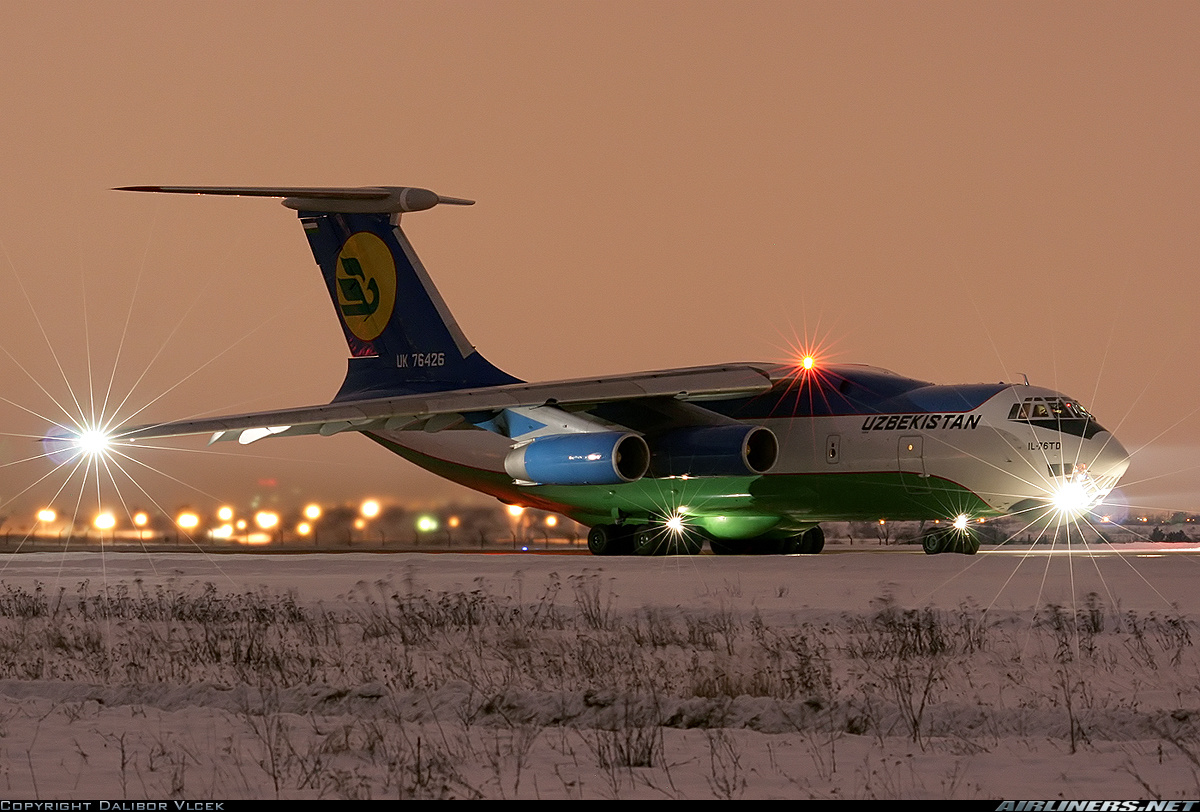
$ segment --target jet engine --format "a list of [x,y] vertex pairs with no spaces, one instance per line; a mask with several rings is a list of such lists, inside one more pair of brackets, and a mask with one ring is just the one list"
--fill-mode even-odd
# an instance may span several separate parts
[[764,474],[773,467],[778,457],[778,442],[773,432],[765,427],[740,425],[723,425],[680,428],[667,432],[654,440],[650,464],[652,475],[656,477],[677,476],[742,476]]
[[505,470],[515,481],[559,485],[598,485],[631,482],[641,478],[649,467],[650,453],[646,441],[638,434],[619,432],[592,432],[543,436],[514,449],[505,457]]

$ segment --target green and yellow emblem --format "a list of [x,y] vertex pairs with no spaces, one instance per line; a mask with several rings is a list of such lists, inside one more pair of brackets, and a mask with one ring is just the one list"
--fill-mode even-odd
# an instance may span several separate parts
[[356,337],[364,341],[373,341],[383,332],[393,312],[396,292],[396,269],[391,253],[380,238],[370,232],[359,232],[352,235],[342,247],[337,259],[336,274],[337,301],[344,323]]

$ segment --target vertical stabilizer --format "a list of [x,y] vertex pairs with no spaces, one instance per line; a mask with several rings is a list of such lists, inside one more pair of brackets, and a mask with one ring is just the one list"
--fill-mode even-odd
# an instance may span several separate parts
[[499,385],[518,381],[487,362],[467,340],[399,225],[386,214],[327,213],[300,211],[300,219],[320,269],[350,350],[347,377],[335,400]]

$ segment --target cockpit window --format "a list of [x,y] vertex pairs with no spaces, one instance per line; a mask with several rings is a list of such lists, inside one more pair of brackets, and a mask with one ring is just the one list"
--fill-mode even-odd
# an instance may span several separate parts
[[1084,437],[1089,439],[1103,429],[1086,409],[1072,400],[1059,397],[1028,397],[1011,407],[1008,419]]

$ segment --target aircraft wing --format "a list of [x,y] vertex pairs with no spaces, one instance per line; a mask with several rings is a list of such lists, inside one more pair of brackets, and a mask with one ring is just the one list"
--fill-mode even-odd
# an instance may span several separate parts
[[383,430],[411,430],[440,431],[463,423],[463,414],[495,412],[511,407],[552,405],[568,407],[656,398],[669,398],[691,401],[752,395],[767,391],[772,385],[768,366],[740,365],[683,368],[609,377],[507,385],[331,403],[332,404],[129,427],[113,433],[118,442],[212,433],[211,441],[234,440],[246,445],[264,437],[315,434],[329,436],[344,431]]

